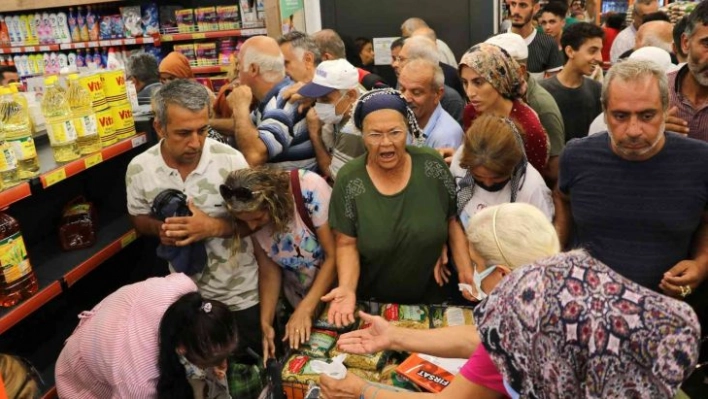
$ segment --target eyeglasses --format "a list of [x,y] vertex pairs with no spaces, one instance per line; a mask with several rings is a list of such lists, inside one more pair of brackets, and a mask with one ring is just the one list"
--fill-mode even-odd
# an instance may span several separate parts
[[402,130],[394,130],[392,131],[383,133],[381,132],[371,132],[366,134],[366,136],[371,142],[376,143],[380,143],[383,139],[385,135],[390,141],[395,141],[406,133]]
[[219,188],[221,196],[226,200],[229,200],[233,198],[239,201],[249,201],[254,199],[256,195],[260,195],[262,191],[253,191],[245,187],[240,187],[232,188],[226,185],[222,184]]

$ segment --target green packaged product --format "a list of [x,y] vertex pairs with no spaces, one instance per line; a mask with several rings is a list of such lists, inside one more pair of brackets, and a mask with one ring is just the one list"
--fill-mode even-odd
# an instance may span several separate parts
[[473,310],[469,308],[457,307],[431,307],[430,311],[433,328],[439,328],[451,326],[474,325],[474,321]]
[[333,331],[315,329],[311,332],[309,340],[302,346],[301,351],[302,353],[315,358],[325,358],[330,350],[335,345],[337,338],[337,333]]
[[343,363],[348,368],[356,368],[369,371],[381,371],[388,359],[390,352],[386,351],[378,352],[374,354],[365,354],[361,355],[357,354],[351,354],[340,352],[335,348],[330,351],[330,357],[333,358],[341,354],[345,354],[346,357]]
[[410,305],[384,304],[381,309],[381,316],[392,324],[398,327],[417,329],[430,329],[430,323],[428,310],[426,306]]
[[294,382],[307,383],[311,381],[315,383],[319,383],[319,375],[312,370],[310,365],[311,359],[309,356],[296,354],[289,358],[283,367],[281,375],[283,382]]

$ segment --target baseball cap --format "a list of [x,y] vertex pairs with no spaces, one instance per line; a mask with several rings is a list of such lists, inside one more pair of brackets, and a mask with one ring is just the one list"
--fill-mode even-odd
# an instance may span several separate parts
[[334,90],[347,90],[355,88],[359,82],[359,77],[357,68],[344,59],[338,59],[321,62],[316,69],[313,80],[309,83],[303,86],[298,92],[302,96],[310,98],[318,98],[326,95]]
[[496,35],[489,38],[484,42],[486,43],[496,45],[506,51],[510,56],[516,60],[524,60],[528,58],[528,47],[524,39],[520,35],[509,32]]

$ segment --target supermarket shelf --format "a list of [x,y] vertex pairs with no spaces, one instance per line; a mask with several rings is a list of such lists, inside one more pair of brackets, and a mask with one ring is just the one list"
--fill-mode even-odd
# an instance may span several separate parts
[[262,35],[268,34],[265,28],[253,28],[251,29],[239,29],[218,31],[187,33],[164,34],[159,37],[162,42],[185,41],[203,39],[208,39],[230,37],[238,37]]
[[2,191],[0,191],[0,210],[4,209],[14,203],[30,196],[31,195],[30,186],[28,182],[23,182],[18,185],[12,187]]
[[63,292],[62,285],[68,288],[105,261],[119,252],[134,241],[137,237],[137,233],[132,227],[128,215],[123,215],[99,227],[96,242],[92,247],[66,252],[61,250],[58,239],[54,236],[28,249],[31,261],[40,286],[40,291],[30,298],[15,307],[7,309],[0,309],[0,334],[4,333],[14,325],[31,314],[57,296]]
[[60,49],[60,45],[56,44],[48,44],[46,45],[38,45],[16,46],[4,46],[0,47],[0,54],[17,54],[26,53],[41,52],[56,51]]
[[122,39],[110,39],[104,40],[83,42],[64,44],[59,45],[59,49],[63,50],[78,49],[93,48],[113,46],[134,45],[151,44],[155,44],[159,45],[160,40],[158,35],[154,37],[124,38]]
[[203,74],[220,73],[224,73],[228,72],[229,65],[216,65],[214,66],[195,66],[191,67],[194,74]]
[[54,159],[52,153],[50,146],[47,144],[38,148],[38,154],[42,171],[39,177],[43,188],[47,188],[102,162],[121,154],[146,143],[148,138],[143,132],[133,137],[126,139],[108,147],[104,148],[99,152],[79,158],[63,165],[58,165]]
[[62,7],[66,7],[80,5],[86,5],[98,3],[105,3],[114,2],[118,0],[42,0],[38,1],[24,0],[2,0],[0,3],[0,12],[21,11],[26,11],[30,9],[38,9]]

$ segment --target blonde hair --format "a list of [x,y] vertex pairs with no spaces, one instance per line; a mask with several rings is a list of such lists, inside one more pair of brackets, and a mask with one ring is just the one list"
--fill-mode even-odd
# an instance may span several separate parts
[[466,229],[468,241],[488,264],[502,264],[508,266],[512,270],[518,267],[558,253],[560,252],[560,243],[556,232],[553,226],[539,209],[532,205],[524,203],[507,203],[486,208],[473,216],[470,220]]
[[14,356],[4,354],[0,354],[0,374],[2,378],[8,398],[13,399],[32,399],[39,398],[41,393],[37,382],[31,371],[26,364]]
[[265,211],[269,214],[274,233],[282,233],[286,231],[289,223],[293,217],[295,209],[293,196],[290,187],[290,172],[263,165],[252,168],[244,168],[231,172],[227,177],[224,184],[232,189],[243,187],[253,192],[259,191],[251,201],[241,201],[234,198],[224,199],[227,209],[232,216],[244,212]]
[[510,124],[501,117],[490,115],[481,115],[475,120],[466,133],[463,139],[464,146],[460,160],[460,166],[469,170],[482,166],[498,176],[509,176],[513,173],[514,169],[524,157],[524,150]]

